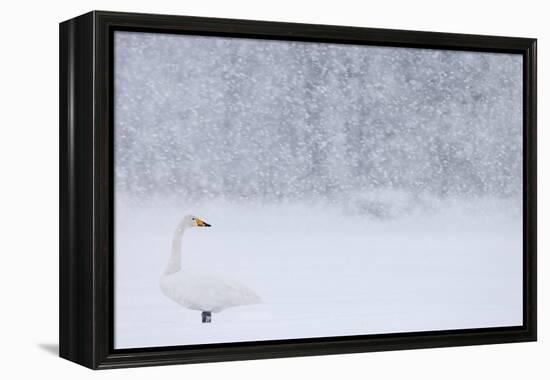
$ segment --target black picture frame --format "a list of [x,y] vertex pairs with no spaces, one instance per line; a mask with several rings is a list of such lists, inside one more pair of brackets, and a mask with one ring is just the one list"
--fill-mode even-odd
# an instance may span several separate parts
[[[537,238],[536,121],[536,39],[394,30],[242,20],[93,11],[60,24],[60,327],[60,356],[93,369],[284,357],[453,346],[535,341],[537,336],[537,296],[536,245]],[[522,54],[523,60],[523,322],[523,326],[439,331],[250,342],[117,350],[113,349],[113,115],[113,34],[115,30],[137,31],[336,43]]]

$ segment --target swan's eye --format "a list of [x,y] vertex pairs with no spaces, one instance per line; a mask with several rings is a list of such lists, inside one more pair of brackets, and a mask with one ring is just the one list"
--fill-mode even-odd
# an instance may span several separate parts
[[195,219],[196,218],[192,218],[193,222]]

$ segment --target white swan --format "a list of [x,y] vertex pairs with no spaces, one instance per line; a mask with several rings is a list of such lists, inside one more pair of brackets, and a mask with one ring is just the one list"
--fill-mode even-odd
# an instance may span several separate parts
[[211,323],[212,312],[216,313],[230,307],[254,304],[261,302],[260,297],[253,291],[239,283],[212,275],[195,273],[181,269],[181,243],[185,230],[196,227],[209,227],[211,226],[195,216],[187,215],[181,221],[176,228],[173,238],[171,255],[164,273],[161,278],[160,285],[164,295],[184,307],[202,312],[202,323]]

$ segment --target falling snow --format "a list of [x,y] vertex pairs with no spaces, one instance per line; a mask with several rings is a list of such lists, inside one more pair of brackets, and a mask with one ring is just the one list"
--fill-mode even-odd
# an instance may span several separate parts
[[521,193],[522,67],[521,56],[515,55],[288,42],[126,33],[117,34],[116,77],[117,183],[120,190],[138,197],[178,195],[199,200],[211,199],[283,201],[312,198],[335,202],[368,191],[390,190],[404,192],[413,197],[426,196],[442,197],[517,196]]
[[[120,32],[115,33],[115,92],[116,262],[116,341],[118,347],[183,344],[512,325],[521,323],[522,76],[522,59],[520,55],[157,34]],[[223,312],[206,331],[191,312],[164,300],[157,283],[169,253],[172,226],[186,213],[198,214],[214,227],[184,245],[184,264],[230,272],[260,292],[265,304]]]

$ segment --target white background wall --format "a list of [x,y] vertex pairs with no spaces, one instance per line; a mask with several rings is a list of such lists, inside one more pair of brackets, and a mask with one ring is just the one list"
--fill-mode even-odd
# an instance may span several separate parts
[[[420,0],[410,1],[312,1],[282,0],[266,2],[240,0],[156,1],[12,1],[3,3],[0,39],[0,90],[2,95],[0,117],[0,172],[2,180],[0,200],[1,233],[0,238],[0,344],[3,378],[42,376],[65,378],[87,378],[91,377],[144,379],[153,377],[165,379],[176,378],[251,378],[274,379],[302,376],[327,379],[349,376],[371,378],[473,379],[480,378],[546,378],[550,372],[546,350],[550,351],[547,310],[549,281],[545,279],[550,273],[544,254],[550,242],[544,235],[550,210],[543,197],[550,168],[550,155],[544,148],[548,138],[544,127],[547,90],[550,86],[550,76],[544,73],[550,30],[543,1],[493,1],[465,0],[449,2]],[[93,9],[143,12],[312,23],[449,32],[535,37],[539,40],[539,342],[534,343],[452,348],[269,360],[107,371],[95,373],[56,357],[58,329],[58,84],[58,22]]]

